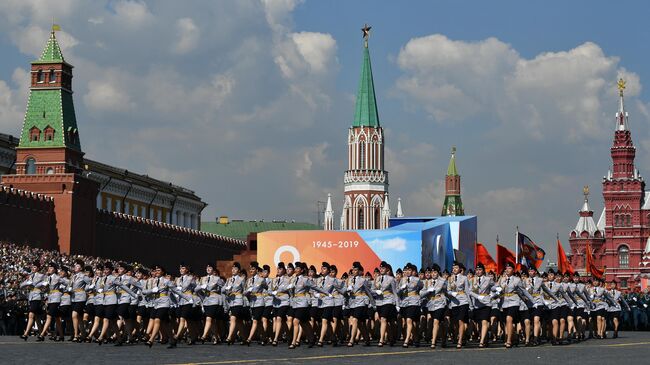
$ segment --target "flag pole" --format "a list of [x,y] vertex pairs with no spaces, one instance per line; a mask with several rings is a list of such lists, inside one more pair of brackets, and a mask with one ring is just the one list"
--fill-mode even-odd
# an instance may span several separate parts
[[520,263],[519,254],[519,229],[517,225],[516,227],[516,232],[515,239],[516,247],[515,251],[516,260],[516,264],[518,264]]

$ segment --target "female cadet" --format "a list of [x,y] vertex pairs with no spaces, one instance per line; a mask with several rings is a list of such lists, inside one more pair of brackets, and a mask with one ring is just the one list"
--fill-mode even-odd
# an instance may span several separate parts
[[485,266],[480,262],[476,267],[475,275],[471,291],[469,293],[473,300],[474,312],[474,319],[480,326],[479,348],[484,348],[487,344],[487,336],[489,325],[491,310],[491,290],[494,285],[494,281],[490,277],[485,275]]
[[309,300],[308,295],[311,289],[325,295],[331,295],[315,285],[312,279],[305,275],[309,269],[304,262],[297,262],[295,265],[295,280],[293,286],[289,288],[293,292],[292,301],[292,308],[294,309],[293,328],[293,339],[288,349],[293,349],[298,346],[301,336],[301,328],[303,334],[305,334],[309,343],[309,347],[313,347],[314,343],[314,332],[309,321]]
[[[261,269],[258,263],[254,261],[250,264],[249,272],[251,277],[247,280],[245,292],[246,295],[249,299],[249,304],[251,309],[252,323],[247,340],[244,340],[244,344],[249,345],[258,332],[259,322],[261,322],[264,311],[265,303],[264,293],[267,288],[267,281],[260,275]],[[258,337],[260,338],[260,342],[265,342],[264,334],[262,330],[262,335]]]
[[173,342],[177,342],[183,335],[187,330],[191,334],[194,332],[192,327],[193,317],[193,308],[194,301],[192,295],[196,286],[195,276],[191,274],[190,266],[183,264],[179,265],[179,272],[180,276],[176,280],[176,289],[186,295],[184,297],[180,297],[178,301],[179,312],[179,316],[178,326],[175,333]]
[[397,309],[396,309],[398,294],[397,285],[392,272],[392,268],[387,262],[382,261],[379,268],[380,274],[374,288],[376,296],[375,298],[376,302],[377,310],[380,320],[380,331],[378,347],[382,347],[386,343],[394,344],[397,331],[395,322],[397,318]]
[[572,277],[572,281],[569,285],[569,289],[573,294],[576,301],[576,307],[574,312],[576,339],[579,341],[584,339],[584,333],[586,326],[586,320],[588,316],[586,314],[586,309],[591,306],[590,300],[588,298],[588,293],[586,292],[585,285],[580,280],[580,273],[575,272]]
[[102,324],[104,315],[103,296],[104,298],[103,287],[105,278],[103,265],[97,265],[95,268],[95,276],[88,289],[89,296],[92,296],[94,303],[93,307],[94,311],[94,317],[91,329],[86,339],[86,342],[90,342],[94,340],[96,334],[100,329],[100,325]]
[[596,320],[595,324],[596,328],[596,333],[594,337],[598,339],[602,339],[605,338],[606,326],[606,316],[609,305],[607,304],[613,302],[612,298],[602,285],[602,279],[595,277],[593,279],[593,286],[591,295],[592,307],[592,315]]
[[38,331],[41,329],[40,317],[42,313],[43,303],[42,305],[43,296],[42,289],[46,284],[47,276],[39,272],[41,267],[39,262],[35,261],[31,267],[31,272],[28,278],[20,284],[20,288],[28,288],[29,290],[28,300],[29,304],[29,312],[27,325],[23,334],[20,338],[27,342],[30,331],[36,321]]
[[206,275],[200,279],[200,284],[195,289],[203,298],[203,309],[205,317],[205,322],[202,335],[198,340],[203,343],[211,338],[211,334],[216,332],[215,341],[221,332],[221,327],[223,320],[223,297],[221,292],[224,282],[219,276],[219,273],[215,269],[213,264],[209,263],[206,266]]
[[557,302],[557,298],[549,290],[543,280],[539,275],[538,271],[533,265],[528,269],[529,273],[530,293],[533,298],[533,304],[530,313],[533,320],[533,330],[532,334],[533,338],[532,345],[539,345],[540,338],[542,331],[542,323],[541,321],[543,317],[545,305],[545,298],[551,299]]
[[91,280],[89,276],[84,273],[84,264],[82,260],[76,259],[74,266],[74,273],[71,278],[72,300],[71,298],[72,305],[71,309],[73,314],[71,314],[73,333],[73,342],[80,342],[83,331],[83,323],[84,307],[86,304],[87,298],[86,287],[90,284]]
[[[262,268],[261,276],[265,282],[265,289],[263,293],[264,303],[264,308],[262,316],[262,320],[263,340],[262,345],[270,344],[273,337],[273,296],[271,295],[271,291],[272,279],[268,276],[270,276],[270,265],[263,265]],[[270,321],[271,325],[268,325]]]
[[457,347],[458,349],[462,348],[464,340],[465,327],[468,321],[469,309],[471,304],[468,292],[470,289],[467,277],[463,274],[464,266],[458,262],[454,262],[452,268],[452,275],[449,276],[448,281],[448,289],[447,293],[451,310],[451,317],[450,328],[453,326],[457,334]]
[[93,284],[95,278],[94,273],[92,266],[88,265],[84,267],[84,274],[87,276],[89,280],[88,284],[84,287],[86,298],[85,304],[83,308],[83,316],[79,320],[79,333],[78,342],[86,342],[87,338],[86,337],[90,329],[91,328],[87,328],[87,324],[91,324],[94,322],[95,314],[94,296],[95,294],[94,290],[91,287]]
[[228,334],[226,342],[229,346],[234,343],[237,332],[243,338],[244,335],[243,320],[245,316],[245,311],[243,299],[243,293],[245,289],[245,282],[241,274],[241,265],[237,262],[232,264],[231,273],[231,277],[226,282],[221,292],[226,296],[226,300],[229,306],[230,316],[230,320]]
[[349,296],[350,320],[351,324],[349,341],[347,345],[349,347],[354,346],[355,339],[358,329],[362,336],[366,342],[366,346],[370,345],[368,331],[365,322],[367,315],[367,308],[372,298],[372,294],[363,276],[363,266],[358,262],[354,262],[352,266],[352,272],[351,276],[348,280],[347,292]]
[[572,300],[568,304],[568,309],[566,313],[567,329],[567,334],[570,335],[575,332],[574,311],[577,306],[577,299],[574,293],[571,289],[570,281],[571,277],[570,272],[564,272],[562,280],[562,288]]
[[447,309],[447,299],[445,295],[447,288],[447,281],[440,276],[440,268],[437,264],[433,264],[431,271],[431,278],[426,281],[420,293],[421,296],[427,298],[427,309],[433,322],[431,341],[431,348],[435,349],[438,336],[440,333],[441,342],[443,347],[446,346],[446,334],[444,321],[445,313]]
[[57,265],[53,262],[48,264],[47,272],[47,276],[44,287],[48,289],[47,302],[46,321],[40,334],[37,339],[37,341],[44,341],[46,335],[54,319],[57,334],[61,337],[63,337],[61,318],[59,308],[62,294],[60,290],[60,285],[62,281],[57,271]]
[[618,330],[621,312],[621,303],[625,307],[627,311],[631,310],[629,306],[626,301],[622,297],[622,293],[617,290],[617,283],[615,280],[611,280],[609,288],[609,294],[612,300],[612,303],[607,310],[608,317],[611,318],[613,326],[614,333],[613,338],[618,338]]
[[423,285],[419,278],[416,266],[408,262],[404,269],[404,276],[402,279],[399,291],[403,298],[400,304],[402,317],[406,319],[406,329],[404,339],[403,347],[406,348],[411,344],[419,342],[418,336],[418,324],[420,317],[420,291]]
[[559,273],[558,276],[552,269],[547,272],[548,278],[548,288],[552,296],[558,299],[557,300],[549,303],[547,306],[550,312],[550,318],[552,322],[552,337],[551,341],[552,345],[556,345],[561,344],[566,322],[566,313],[568,310],[568,304],[571,300],[564,290],[561,283],[562,277]]
[[321,278],[317,285],[319,286],[322,291],[331,294],[322,296],[319,305],[321,312],[321,328],[319,338],[317,345],[322,348],[329,329],[331,329],[333,342],[335,343],[338,317],[335,316],[334,309],[336,308],[335,297],[335,293],[340,293],[342,286],[341,282],[332,274],[332,267],[327,262],[323,262],[321,266]]
[[[61,267],[58,272],[60,280],[59,289],[62,293],[61,298],[59,309],[59,315],[62,321],[62,334],[59,340],[62,341],[67,329],[69,331],[71,324],[72,289],[69,274],[69,270],[65,267]],[[72,341],[75,337],[71,337],[68,341]]]
[[525,297],[532,301],[532,297],[525,289],[520,278],[514,275],[514,265],[510,262],[506,264],[505,275],[500,279],[499,286],[501,288],[502,302],[502,309],[506,318],[505,329],[506,338],[505,347],[511,349],[513,342],[516,333],[514,325],[518,320],[520,303],[521,299]]
[[531,331],[530,310],[533,306],[533,299],[531,293],[532,292],[530,283],[530,279],[528,275],[528,267],[523,266],[518,275],[521,279],[523,290],[527,292],[529,295],[525,297],[520,297],[519,318],[519,332],[523,332],[525,341],[525,346],[528,347],[533,346],[530,340],[531,336]]
[[285,326],[285,322],[289,306],[289,299],[290,299],[287,288],[290,283],[290,279],[286,274],[286,268],[284,262],[278,262],[276,270],[276,277],[272,279],[270,287],[270,293],[273,298],[273,331],[274,335],[272,343],[273,346],[277,346],[279,340]]

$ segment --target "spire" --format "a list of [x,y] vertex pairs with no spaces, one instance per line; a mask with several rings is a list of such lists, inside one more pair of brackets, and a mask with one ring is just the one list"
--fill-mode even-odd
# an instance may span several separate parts
[[460,177],[456,168],[455,159],[456,148],[452,146],[451,156],[445,180],[445,198],[442,210],[442,216],[460,216],[464,215],[464,210],[461,198]]
[[581,212],[589,212],[590,210],[588,203],[589,188],[588,186],[584,186],[583,191],[584,199],[584,203],[580,211]]
[[385,197],[384,205],[382,209],[381,216],[382,220],[381,221],[381,227],[377,227],[375,228],[385,229],[389,227],[390,215],[391,215],[389,203],[388,194],[386,194]]
[[624,105],[624,91],[626,87],[626,82],[621,77],[617,83],[617,87],[619,91],[619,109],[616,114],[617,130],[621,131],[628,130],[628,114],[625,110]]
[[364,40],[363,59],[360,81],[356,100],[355,113],[353,123],[353,127],[374,127],[376,128],[380,126],[376,101],[372,71],[368,46],[368,40],[371,28],[367,24],[362,28]]
[[448,166],[447,175],[448,176],[457,176],[458,174],[455,162],[455,158],[456,148],[455,145],[452,149],[450,161]]
[[65,60],[62,54],[61,49],[56,38],[54,29],[52,30],[49,38],[41,55],[39,59],[32,63],[64,63]]
[[396,217],[400,218],[404,216],[401,203],[401,198],[398,198],[398,202],[397,207]]
[[332,207],[331,199],[331,195],[332,194],[328,193],[327,203],[326,205],[326,209],[324,213],[324,230],[333,230],[334,228],[334,213]]

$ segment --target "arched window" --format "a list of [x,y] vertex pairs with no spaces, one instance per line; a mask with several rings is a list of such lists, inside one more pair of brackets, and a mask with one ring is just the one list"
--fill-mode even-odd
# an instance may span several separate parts
[[359,163],[360,169],[365,169],[365,141],[362,140],[358,143],[360,143],[359,150]]
[[46,170],[46,174],[49,175],[50,175],[54,174],[54,169],[52,167],[48,167]]
[[26,165],[25,170],[26,168],[26,174],[30,175],[35,174],[36,174],[36,164],[35,166],[36,161],[35,159],[30,157],[26,161]]
[[358,209],[358,229],[365,229],[364,224],[364,208],[362,207]]
[[42,83],[45,81],[45,74],[41,71],[43,70],[38,70],[37,75],[37,82]]
[[375,227],[373,228],[377,229],[381,228],[381,211],[379,207],[376,207],[375,210]]
[[56,77],[55,72],[52,68],[49,72],[49,82],[51,83],[55,83],[56,81]]
[[632,226],[632,217],[629,213],[627,216],[626,214],[626,226]]
[[29,140],[33,142],[36,142],[40,140],[40,133],[41,133],[40,129],[35,126],[29,130]]
[[44,130],[44,135],[45,141],[52,141],[54,137],[54,130],[52,127],[48,125]]
[[628,268],[629,266],[629,248],[626,246],[620,246],[618,250],[619,262],[619,267],[622,268]]

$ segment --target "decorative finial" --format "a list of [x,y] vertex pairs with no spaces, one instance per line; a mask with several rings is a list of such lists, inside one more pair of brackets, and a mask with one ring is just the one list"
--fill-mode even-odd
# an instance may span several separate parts
[[455,155],[456,151],[456,147],[454,146],[453,145],[451,151],[452,155]]
[[589,186],[587,185],[586,184],[583,188],[583,194],[585,197],[586,200],[589,193]]
[[619,78],[618,82],[617,83],[617,87],[619,91],[619,94],[622,98],[624,91],[624,90],[626,87],[626,82],[623,78]]
[[364,45],[367,49],[368,45],[368,39],[370,35],[370,31],[372,27],[367,24],[364,24],[364,27],[361,29],[363,33],[364,43]]

